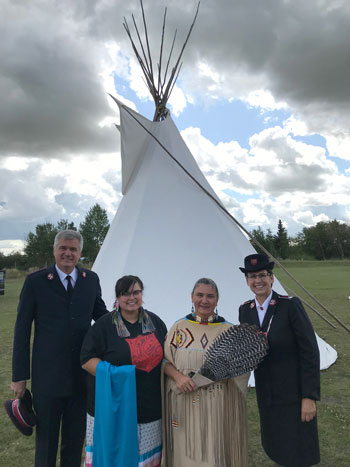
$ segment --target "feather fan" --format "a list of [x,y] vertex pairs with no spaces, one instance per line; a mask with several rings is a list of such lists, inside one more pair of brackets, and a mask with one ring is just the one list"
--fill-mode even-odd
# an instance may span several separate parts
[[[202,386],[214,382],[242,375],[256,369],[258,365],[267,354],[268,347],[266,335],[255,325],[242,324],[232,326],[218,336],[204,354],[204,360],[202,366],[192,377],[198,386]],[[205,378],[199,377],[200,375]]]

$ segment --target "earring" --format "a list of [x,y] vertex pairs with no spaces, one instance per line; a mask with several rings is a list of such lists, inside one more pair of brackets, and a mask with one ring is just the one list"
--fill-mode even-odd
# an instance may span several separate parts
[[192,305],[191,311],[192,317],[195,317],[195,312],[193,302]]

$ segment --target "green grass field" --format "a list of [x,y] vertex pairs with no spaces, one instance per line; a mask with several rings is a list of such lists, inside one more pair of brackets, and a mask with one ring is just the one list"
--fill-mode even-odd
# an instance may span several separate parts
[[[350,367],[348,359],[350,352],[350,334],[328,317],[337,326],[335,330],[315,314],[307,309],[315,329],[319,336],[325,340],[338,351],[338,361],[327,370],[321,372],[322,399],[318,406],[319,432],[321,451],[321,467],[348,467],[350,463]],[[350,262],[316,262],[312,261],[302,262],[285,262],[284,266],[314,295],[342,321],[350,328]],[[23,283],[23,278],[9,278],[6,282],[5,296],[0,296],[1,323],[0,328],[0,349],[2,360],[0,371],[0,396],[1,402],[12,397],[10,388],[12,343],[14,325],[19,292]],[[4,410],[0,410],[0,465],[7,467],[26,467],[33,465],[34,449],[34,437],[24,437],[13,427]],[[260,445],[259,421],[254,388],[248,396],[249,438],[249,467],[270,467],[272,463],[265,455]],[[282,271],[276,270],[276,275],[293,290],[298,291]],[[247,288],[247,299],[250,292]],[[304,299],[306,294],[300,294]],[[328,315],[317,307],[326,316]]]

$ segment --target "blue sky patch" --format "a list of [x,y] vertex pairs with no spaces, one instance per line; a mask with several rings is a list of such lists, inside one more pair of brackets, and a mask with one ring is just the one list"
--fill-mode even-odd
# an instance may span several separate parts
[[262,112],[260,108],[253,108],[249,106],[244,102],[237,100],[230,102],[222,100],[218,100],[207,106],[199,109],[198,105],[194,106],[189,103],[179,117],[174,119],[180,131],[190,126],[201,128],[201,134],[214,143],[236,141],[244,148],[249,149],[249,139],[253,134],[258,133],[270,126],[275,126],[281,124],[289,115],[289,113],[282,111]]
[[245,202],[249,200],[250,199],[259,199],[259,195],[255,193],[250,194],[248,195],[240,193],[230,189],[225,189],[221,191],[223,192],[229,196],[234,198],[235,199],[240,202]]

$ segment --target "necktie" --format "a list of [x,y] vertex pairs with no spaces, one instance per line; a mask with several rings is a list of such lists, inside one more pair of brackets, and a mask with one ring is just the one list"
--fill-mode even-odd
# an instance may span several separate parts
[[66,276],[67,282],[67,292],[69,300],[71,299],[72,291],[73,291],[73,287],[71,281],[71,276],[69,275]]

